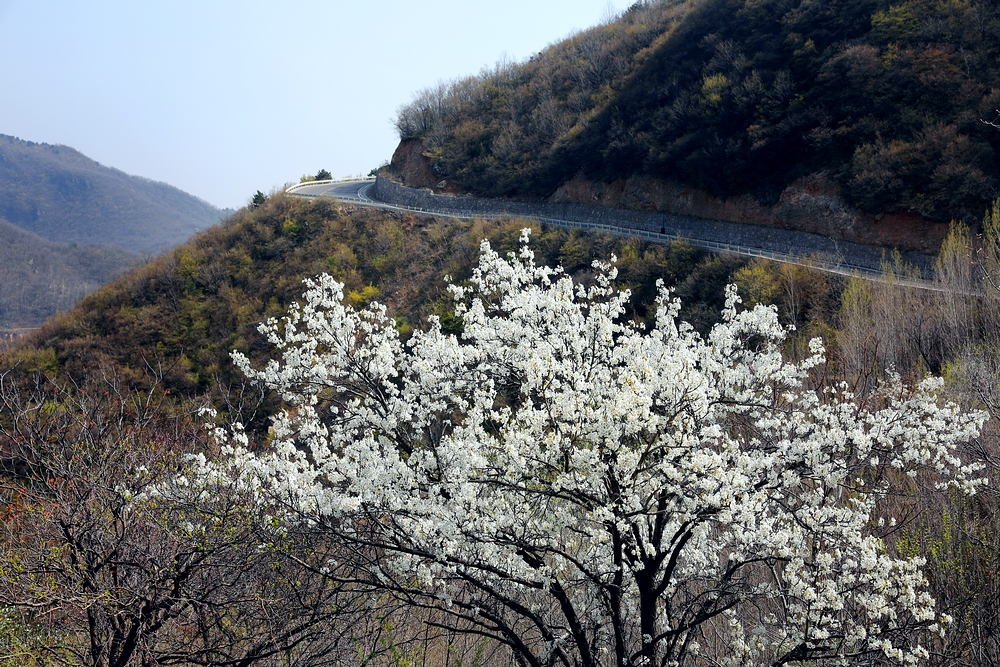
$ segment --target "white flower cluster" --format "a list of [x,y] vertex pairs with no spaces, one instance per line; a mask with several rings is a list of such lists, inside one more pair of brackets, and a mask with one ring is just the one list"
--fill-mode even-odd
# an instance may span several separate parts
[[[465,333],[460,337],[444,334],[435,319],[404,346],[382,305],[357,311],[343,304],[343,286],[327,275],[316,278],[285,319],[261,325],[281,356],[257,371],[241,353],[232,355],[244,373],[281,393],[290,408],[275,421],[273,451],[256,456],[234,441],[228,464],[258,475],[263,486],[290,499],[300,517],[364,518],[365,530],[381,529],[387,567],[419,589],[464,605],[469,618],[498,607],[524,615],[551,651],[588,651],[587,642],[600,647],[589,663],[663,664],[726,647],[716,659],[737,664],[771,663],[783,656],[839,658],[876,650],[905,664],[927,653],[900,628],[934,621],[934,602],[925,591],[920,561],[893,558],[869,529],[876,504],[889,490],[893,476],[925,468],[967,493],[981,482],[955,451],[977,433],[984,419],[936,399],[937,379],[913,388],[885,387],[876,407],[865,410],[845,386],[813,391],[802,386],[808,370],[825,360],[818,339],[805,363],[786,363],[780,349],[785,333],[771,307],[742,310],[734,287],[728,289],[723,321],[704,339],[677,318],[680,304],[661,288],[655,327],[648,333],[624,318],[629,293],[616,290],[614,265],[594,264],[599,273],[591,286],[579,285],[559,270],[535,266],[525,233],[519,257],[502,258],[484,241],[479,265],[468,288],[452,288]],[[482,621],[497,635],[513,630],[496,613]]]

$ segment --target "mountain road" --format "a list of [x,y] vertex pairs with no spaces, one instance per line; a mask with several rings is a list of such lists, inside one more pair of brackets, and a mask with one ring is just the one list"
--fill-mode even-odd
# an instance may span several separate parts
[[[857,275],[871,279],[883,279],[882,262],[893,250],[830,239],[809,233],[773,228],[760,228],[761,235],[770,237],[769,242],[753,243],[755,226],[717,221],[693,219],[694,225],[678,226],[681,222],[677,215],[660,230],[640,228],[649,225],[615,224],[614,210],[603,209],[600,221],[589,221],[577,215],[554,215],[550,205],[522,202],[498,205],[516,210],[491,210],[497,202],[461,197],[443,197],[393,184],[393,189],[401,191],[401,196],[376,196],[375,178],[307,182],[294,185],[286,189],[287,194],[303,197],[333,197],[345,202],[387,209],[404,210],[442,217],[471,218],[529,217],[544,223],[593,231],[639,237],[656,242],[683,240],[714,252],[726,252],[808,266],[824,271],[844,275]],[[897,277],[893,281],[913,287],[934,290],[941,289],[932,280]],[[905,252],[904,258],[927,272],[932,262],[932,257]],[[636,212],[619,211],[624,218],[640,215]],[[394,190],[379,185],[378,192],[388,194]]]

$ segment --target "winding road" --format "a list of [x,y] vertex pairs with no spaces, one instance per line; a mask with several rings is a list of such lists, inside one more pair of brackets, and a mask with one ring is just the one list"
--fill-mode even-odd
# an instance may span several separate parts
[[[721,239],[718,228],[712,236],[716,238],[703,238],[687,229],[684,233],[661,233],[630,227],[553,217],[540,211],[538,215],[518,216],[535,218],[544,223],[628,236],[635,236],[656,242],[683,240],[713,252],[727,252],[805,266],[835,274],[885,280],[880,261],[881,252],[892,250],[846,242],[838,242],[813,234],[788,230],[778,230],[785,242],[783,249],[776,249],[773,243],[756,246],[743,237],[735,244],[723,233]],[[307,182],[291,186],[285,190],[289,194],[302,197],[333,197],[345,202],[387,209],[412,211],[436,216],[465,219],[474,218],[495,218],[515,215],[511,213],[477,213],[457,211],[433,206],[413,207],[376,200],[374,196],[375,178]],[[895,276],[894,281],[902,285],[938,291],[940,287],[930,280],[920,279],[901,279]],[[754,226],[704,220],[704,227],[730,227],[744,229]],[[835,252],[816,252],[817,239],[835,248]],[[918,262],[929,266],[931,258],[916,256]],[[774,235],[774,228],[766,228],[767,232]]]
[[381,205],[366,194],[373,187],[375,182],[374,178],[368,179],[355,179],[307,182],[292,186],[286,189],[287,193],[305,197],[319,197],[323,196],[334,197],[341,200],[376,206]]

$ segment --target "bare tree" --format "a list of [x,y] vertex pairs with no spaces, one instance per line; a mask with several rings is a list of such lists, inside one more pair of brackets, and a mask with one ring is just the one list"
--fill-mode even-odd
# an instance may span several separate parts
[[158,385],[140,396],[130,392],[112,374],[86,385],[53,382],[37,376],[30,387],[17,387],[9,374],[0,376],[0,449],[4,511],[0,571],[0,605],[13,609],[22,623],[38,629],[35,652],[46,664],[121,667],[156,665],[325,665],[338,650],[354,651],[353,639],[360,625],[351,614],[365,597],[321,573],[336,560],[335,548],[274,530],[264,507],[250,502],[248,489],[218,481],[189,482],[185,475],[190,455],[207,444],[191,414],[171,412]]

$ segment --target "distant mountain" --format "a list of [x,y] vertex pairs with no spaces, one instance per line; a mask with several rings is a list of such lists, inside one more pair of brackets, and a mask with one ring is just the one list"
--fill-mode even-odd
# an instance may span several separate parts
[[490,196],[543,198],[642,208],[793,227],[866,242],[877,242],[896,226],[941,226],[954,218],[975,224],[1000,190],[1000,130],[995,126],[1000,106],[1000,7],[995,0],[660,0],[639,0],[615,20],[556,43],[522,64],[503,64],[481,74],[421,91],[400,112],[396,123],[402,142],[393,161],[394,171],[409,185]]
[[130,175],[101,165],[69,147],[35,143],[0,134],[0,217],[49,241],[86,244],[112,244],[134,252],[157,252],[182,242],[197,232],[218,222],[224,213],[208,203],[169,185]]
[[81,245],[49,242],[0,218],[0,333],[3,329],[35,327],[56,312],[69,309],[84,296],[123,272],[138,259],[134,254],[114,246]]

